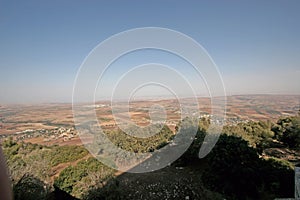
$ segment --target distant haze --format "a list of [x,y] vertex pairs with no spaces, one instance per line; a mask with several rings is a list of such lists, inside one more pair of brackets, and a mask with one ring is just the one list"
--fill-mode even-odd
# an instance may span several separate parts
[[[223,80],[227,95],[242,94],[300,94],[300,22],[300,1],[295,0],[285,1],[205,1],[160,1],[106,1],[90,2],[76,1],[68,2],[50,1],[46,2],[34,1],[21,1],[17,3],[12,1],[0,1],[0,12],[0,104],[15,103],[64,102],[72,102],[73,85],[78,70],[87,55],[95,47],[102,41],[113,35],[126,30],[138,27],[164,27],[179,31],[193,38],[205,48],[218,67]],[[156,51],[141,51],[119,60],[107,72],[103,78],[103,84],[105,89],[95,90],[96,99],[105,99],[109,97],[115,82],[125,72],[138,64],[157,62],[167,65],[181,72],[195,87],[195,93],[200,96],[209,96],[209,92],[202,78],[194,74],[190,66],[181,60],[167,53]],[[136,98],[161,96],[173,96],[166,91],[160,88],[150,86],[136,93]],[[183,95],[190,96],[180,83],[175,83]],[[122,84],[124,94],[120,94],[117,98],[122,98],[131,83]],[[147,77],[151,72],[145,71],[139,78]],[[165,78],[172,81],[172,77],[166,74]],[[83,102],[85,94],[81,94]]]

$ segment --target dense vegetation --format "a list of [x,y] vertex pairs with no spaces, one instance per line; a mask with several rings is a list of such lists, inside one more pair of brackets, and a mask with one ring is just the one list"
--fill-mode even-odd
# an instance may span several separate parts
[[[285,148],[295,151],[299,151],[300,143],[300,115],[282,118],[275,123],[267,122],[256,122],[252,121],[224,127],[223,131],[216,145],[208,156],[201,160],[197,157],[211,120],[204,118],[200,120],[196,136],[188,150],[174,163],[168,169],[162,173],[162,177],[169,176],[167,170],[174,171],[170,174],[175,181],[178,174],[175,169],[179,166],[189,171],[184,176],[188,177],[196,171],[198,175],[185,183],[186,187],[193,191],[195,187],[199,188],[199,185],[204,185],[206,189],[200,188],[203,193],[209,190],[215,192],[215,196],[209,192],[204,198],[211,196],[216,199],[220,195],[227,199],[268,199],[293,197],[294,179],[293,165],[289,162],[264,154],[265,150],[272,147]],[[125,190],[129,181],[122,183],[115,175],[116,171],[109,168],[90,156],[85,148],[80,146],[44,146],[27,143],[17,143],[10,138],[2,143],[14,190],[15,199],[57,199],[56,192],[60,191],[82,199],[130,199]],[[125,150],[136,153],[143,152],[152,152],[166,145],[175,137],[168,127],[163,126],[159,133],[146,139],[129,136],[120,130],[108,132],[107,135],[114,144]],[[154,131],[156,132],[159,127],[147,127],[142,134],[149,135]],[[181,123],[188,130],[188,126],[194,126],[192,119],[189,123]],[[166,184],[173,190],[180,188],[172,187],[172,182]],[[133,133],[141,131],[133,128]],[[164,179],[159,179],[162,185]],[[59,174],[55,174],[60,169]],[[147,180],[142,180],[147,184]],[[145,189],[144,193],[149,192]]]
[[[163,126],[158,124],[156,125],[148,126],[142,129],[140,128],[134,127],[130,127],[126,133],[121,130],[114,131],[110,131],[106,133],[111,142],[112,142],[118,147],[130,152],[139,153],[152,152],[156,150],[161,148],[167,144],[173,139],[174,135],[172,131],[171,131],[167,125]],[[131,135],[135,135],[137,136],[141,135],[145,138],[131,136]],[[158,134],[153,134],[153,133],[157,133]]]
[[300,128],[300,111],[299,114],[296,116],[284,118],[278,120],[277,124],[272,127],[272,131],[273,130],[275,134],[275,138],[282,142],[291,148],[299,148],[300,146],[300,136],[299,132]]
[[218,142],[208,157],[208,163],[209,167],[205,171],[203,175],[203,180],[209,188],[224,194],[230,197],[230,199],[242,199],[246,198],[251,199],[273,199],[277,197],[293,197],[294,179],[294,172],[291,166],[285,162],[271,158],[266,160],[260,158],[256,150],[248,145],[246,141],[241,138],[224,134],[220,138]]
[[54,185],[62,190],[75,196],[80,197],[87,192],[90,186],[97,187],[103,186],[106,181],[110,178],[112,178],[115,171],[108,167],[104,165],[95,158],[88,158],[87,160],[83,160],[79,162],[76,166],[70,166],[64,169],[60,174],[58,178],[54,180]]
[[249,121],[251,122],[244,123],[240,123],[235,126],[225,126],[223,130],[223,133],[234,136],[241,137],[245,140],[248,141],[249,145],[255,148],[261,152],[264,149],[268,147],[272,144],[274,133],[271,131],[272,123],[268,121],[266,122],[261,121],[257,122]]
[[[299,147],[300,143],[300,115],[279,119],[275,125],[270,122],[255,122],[251,121],[246,123],[240,123],[234,126],[224,126],[223,133],[220,137],[215,147],[205,160],[206,168],[202,177],[204,184],[210,189],[221,193],[231,199],[272,199],[282,197],[293,197],[294,193],[294,173],[293,166],[290,162],[269,156],[262,157],[264,149],[272,147],[289,148],[296,151],[300,151]],[[195,139],[188,151],[174,164],[186,166],[191,163],[198,164],[194,161],[200,162],[197,159],[199,149],[203,141],[209,123],[206,120],[202,119]]]
[[[52,183],[51,177],[53,174],[53,167],[58,165],[64,163],[75,161],[82,158],[87,155],[88,155],[88,151],[84,147],[80,146],[51,146],[51,147],[28,143],[17,143],[10,138],[3,142],[2,145],[7,162],[14,190],[15,199],[44,199],[49,196],[54,189]],[[37,198],[39,193],[41,198]],[[32,198],[28,197],[32,196]]]

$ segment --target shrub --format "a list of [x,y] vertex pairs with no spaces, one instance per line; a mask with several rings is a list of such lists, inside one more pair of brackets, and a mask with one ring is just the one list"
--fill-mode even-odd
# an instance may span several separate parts
[[272,129],[275,133],[275,135],[274,137],[285,144],[289,147],[294,148],[300,147],[300,115],[296,116],[283,118],[278,120],[277,124],[272,127]]
[[224,194],[233,199],[273,199],[276,197],[292,197],[293,193],[293,171],[288,163],[277,159],[273,159],[265,160],[260,158],[254,148],[248,146],[247,142],[244,140],[235,136],[221,135],[219,140],[210,154],[208,158],[208,167],[202,177],[205,184],[211,189]]

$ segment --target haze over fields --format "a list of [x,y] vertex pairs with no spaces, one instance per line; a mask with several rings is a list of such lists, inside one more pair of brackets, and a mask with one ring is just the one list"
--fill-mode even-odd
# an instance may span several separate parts
[[[24,134],[29,136],[28,132],[35,132],[35,130],[50,130],[62,128],[73,128],[71,132],[74,132],[74,122],[71,104],[30,104],[24,105],[2,105],[0,112],[0,135],[7,137],[13,135],[20,137],[22,136],[21,132],[25,131]],[[242,95],[238,96],[227,96],[226,119],[226,124],[235,124],[249,120],[261,120],[265,121],[269,120],[275,122],[279,117],[286,116],[291,116],[297,114],[299,110],[299,95]],[[139,100],[131,102],[129,112],[132,121],[140,126],[150,125],[149,110],[153,105],[160,105],[166,110],[167,118],[166,123],[173,132],[181,119],[181,115],[180,106],[176,99],[163,99],[161,100]],[[112,130],[117,128],[116,114],[112,114],[111,102],[107,101],[100,101],[95,104],[96,111],[100,126],[105,130]],[[211,103],[210,98],[198,98],[198,106],[191,106],[192,110],[199,116],[205,117],[211,115]],[[38,134],[40,139],[30,139],[30,142],[48,144],[71,144],[82,144],[78,137],[73,137],[64,142],[61,138],[57,140],[53,139],[51,143],[48,135]],[[123,102],[123,106],[127,105],[127,102]],[[87,106],[94,106],[87,103]],[[190,100],[186,99],[187,103]],[[29,139],[25,137],[24,140]]]

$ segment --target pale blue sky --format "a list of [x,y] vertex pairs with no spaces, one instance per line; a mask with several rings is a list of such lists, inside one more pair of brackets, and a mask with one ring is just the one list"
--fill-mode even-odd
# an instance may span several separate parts
[[299,78],[300,74],[300,1],[295,0],[269,1],[175,1],[171,0],[157,1],[21,1],[0,0],[0,7],[0,103],[60,102],[71,102],[73,84],[77,71],[84,59],[92,49],[102,41],[112,35],[132,28],[153,26],[173,29],[181,32],[193,38],[205,48],[218,66],[224,80],[226,90],[228,94],[300,94]]

